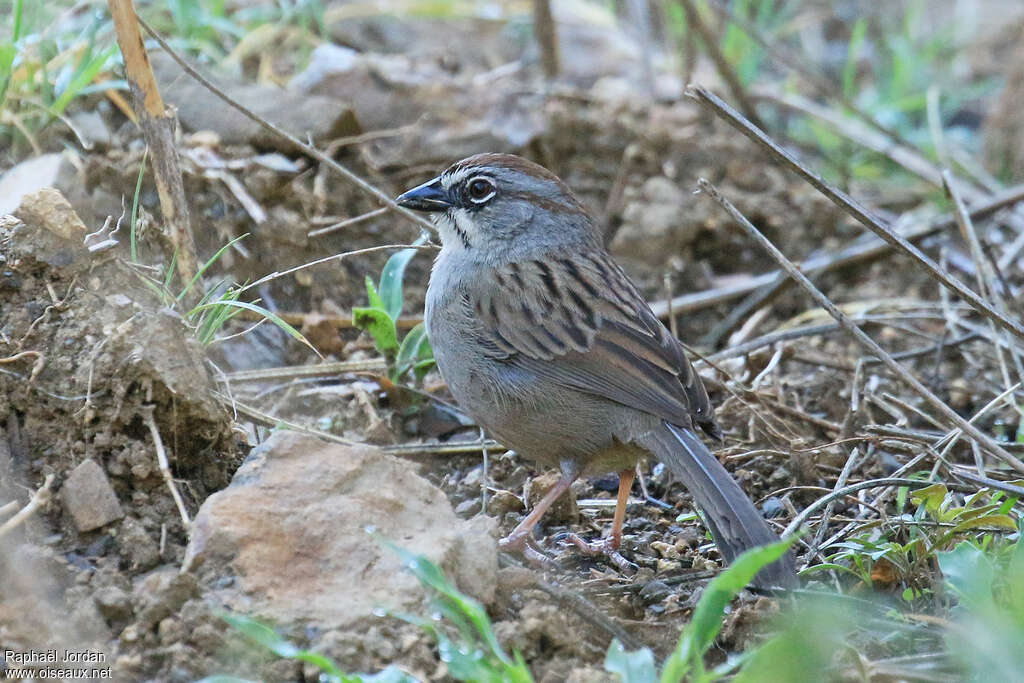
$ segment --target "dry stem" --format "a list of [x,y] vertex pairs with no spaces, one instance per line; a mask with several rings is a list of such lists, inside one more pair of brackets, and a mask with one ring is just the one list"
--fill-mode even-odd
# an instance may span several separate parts
[[809,281],[785,255],[752,224],[706,179],[700,178],[699,187],[723,207],[727,213],[743,227],[779,264],[788,273],[806,290],[816,302],[838,321],[841,326],[885,364],[894,373],[948,420],[960,428],[998,458],[1020,472],[1024,472],[1024,462],[1012,455],[990,437],[979,430],[952,409],[895,360],[887,352],[865,333],[847,316],[839,310],[831,300]]
[[49,502],[52,494],[50,490],[55,478],[52,473],[46,476],[43,484],[33,495],[30,501],[12,517],[5,522],[0,528],[0,539],[2,539],[9,533],[18,527],[27,519],[39,508]]
[[141,414],[144,421],[150,430],[156,450],[158,466],[181,516],[184,529],[188,532],[190,528],[190,520],[187,510],[174,482],[164,446],[154,418],[155,406],[150,405],[141,407]]
[[946,287],[953,290],[979,312],[1013,334],[1024,341],[1024,326],[999,312],[992,305],[955,277],[944,272],[934,261],[906,239],[886,226],[866,208],[807,168],[772,140],[761,130],[719,98],[700,86],[688,86],[687,94],[707,106],[749,138],[765,148],[777,160],[783,162],[814,187],[894,248],[921,264],[931,276]]

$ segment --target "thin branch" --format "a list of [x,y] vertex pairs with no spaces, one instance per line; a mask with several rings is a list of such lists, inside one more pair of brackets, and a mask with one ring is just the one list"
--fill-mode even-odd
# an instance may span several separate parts
[[26,520],[39,508],[49,502],[52,495],[51,488],[55,478],[52,473],[46,476],[43,484],[33,495],[30,501],[12,517],[5,522],[0,528],[0,541],[9,533],[19,526]]
[[788,166],[820,192],[846,211],[859,222],[899,251],[921,264],[934,279],[954,291],[974,308],[1024,341],[1024,325],[1005,316],[957,278],[944,272],[935,262],[902,236],[888,228],[866,208],[807,168],[721,99],[700,86],[688,86],[687,94],[713,110],[749,138],[763,147],[777,160]]
[[1012,455],[995,441],[958,414],[895,360],[887,352],[865,333],[824,294],[807,279],[787,257],[734,207],[710,182],[703,178],[699,180],[699,187],[723,207],[727,213],[753,237],[799,285],[847,331],[878,358],[895,374],[949,421],[956,425],[982,445],[991,453],[1020,472],[1024,472],[1024,462]]
[[150,151],[162,214],[177,255],[176,261],[178,274],[183,284],[190,282],[199,268],[175,139],[176,118],[165,109],[139,30],[140,23],[131,0],[107,0],[115,26],[119,46],[124,59],[126,77],[132,92],[132,105]]
[[185,531],[188,532],[191,523],[182,498],[175,485],[164,446],[154,418],[155,405],[144,405],[140,410],[143,420],[149,429],[154,442],[159,469],[175,503],[180,515]]
[[156,42],[179,64],[185,72],[230,106],[238,111],[270,132],[286,140],[310,156],[327,165],[360,189],[374,197],[395,212],[426,230],[432,233],[436,232],[434,226],[427,220],[413,212],[400,206],[387,194],[346,168],[324,153],[257,115],[230,97],[195,69],[167,43],[165,39],[142,19],[138,18],[139,22]]
[[713,62],[719,75],[748,118],[760,127],[765,127],[757,115],[754,103],[749,98],[734,69],[720,49],[716,37],[702,19],[698,10],[695,6],[693,0],[679,0],[686,17],[686,22],[700,37],[710,58]]

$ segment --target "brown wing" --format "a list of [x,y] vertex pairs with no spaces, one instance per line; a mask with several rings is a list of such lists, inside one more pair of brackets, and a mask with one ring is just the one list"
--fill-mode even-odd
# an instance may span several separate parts
[[648,412],[674,424],[688,425],[691,419],[714,436],[718,434],[707,392],[684,354],[682,347],[656,318],[623,271],[605,253],[598,256],[567,256],[509,264],[492,272],[493,282],[480,282],[467,296],[480,324],[481,339],[495,359],[520,366],[568,386]]

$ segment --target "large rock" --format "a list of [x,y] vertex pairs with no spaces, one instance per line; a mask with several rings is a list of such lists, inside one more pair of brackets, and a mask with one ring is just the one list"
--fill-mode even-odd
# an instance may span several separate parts
[[402,568],[399,558],[373,538],[368,529],[410,551],[431,558],[463,590],[486,604],[492,600],[496,574],[496,547],[486,517],[468,522],[457,518],[442,491],[414,472],[412,464],[372,449],[328,444],[311,437],[281,430],[252,452],[226,489],[207,498],[194,521],[185,566],[200,575],[208,597],[232,609],[281,623],[303,622],[325,628],[353,629],[365,625],[379,607],[404,612],[421,608],[424,594],[416,579]]

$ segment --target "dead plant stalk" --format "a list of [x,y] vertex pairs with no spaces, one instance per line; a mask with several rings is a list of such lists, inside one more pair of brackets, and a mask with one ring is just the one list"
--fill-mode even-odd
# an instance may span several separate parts
[[108,0],[125,66],[125,72],[132,94],[132,105],[149,149],[163,217],[172,241],[176,248],[178,274],[183,283],[191,282],[198,269],[198,264],[175,140],[176,117],[166,109],[162,99],[146,53],[132,0]]
[[159,469],[170,492],[181,517],[186,533],[190,528],[190,519],[182,498],[175,485],[162,439],[154,419],[155,406],[143,406],[141,410],[143,420],[149,429],[154,442]]
[[51,488],[55,478],[54,474],[50,474],[46,476],[43,484],[33,495],[28,503],[12,517],[5,522],[0,528],[0,539],[2,539],[9,533],[18,527],[34,513],[39,508],[49,502],[52,495]]
[[761,245],[792,278],[850,334],[936,410],[984,447],[992,454],[1018,471],[1024,473],[1024,462],[1012,455],[995,441],[957,413],[926,387],[862,330],[823,293],[769,240],[719,192],[717,188],[705,179],[701,178],[698,183],[701,190],[718,203],[757,242]]
[[772,157],[781,162],[802,177],[820,192],[887,243],[922,266],[932,278],[955,292],[981,314],[1012,333],[1020,340],[1024,340],[1024,325],[1004,315],[957,278],[945,272],[929,257],[904,237],[888,227],[865,207],[803,165],[792,155],[776,143],[758,127],[754,125],[717,96],[700,86],[692,85],[687,88],[686,93],[724,119],[747,137],[768,151]]

